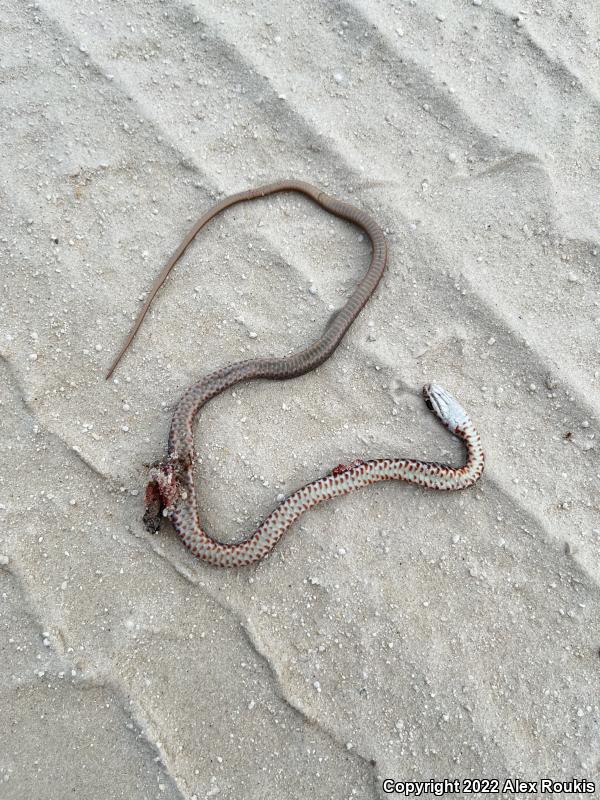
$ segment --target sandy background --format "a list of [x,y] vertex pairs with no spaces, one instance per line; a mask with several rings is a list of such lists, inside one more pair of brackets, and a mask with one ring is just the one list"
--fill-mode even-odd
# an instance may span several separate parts
[[[600,11],[584,0],[472,0],[253,3],[1,1],[0,592],[0,799],[90,798],[379,798],[382,778],[600,776],[599,273]],[[207,528],[225,540],[252,529],[274,505],[275,499],[351,458],[400,455],[460,462],[462,451],[428,412],[418,394],[423,383],[434,379],[453,391],[476,420],[486,445],[487,471],[477,488],[451,496],[382,484],[307,513],[258,568],[226,573],[196,563],[168,529],[153,537],[141,525],[145,465],[163,455],[172,408],[190,381],[240,357],[290,353],[314,339],[367,266],[370,249],[355,230],[293,194],[234,209],[211,224],[174,273],[112,383],[102,377],[152,279],[194,219],[221,196],[287,176],[311,181],[373,213],[388,233],[391,261],[380,288],[329,362],[310,375],[282,384],[248,383],[210,403],[197,425],[199,497]]]

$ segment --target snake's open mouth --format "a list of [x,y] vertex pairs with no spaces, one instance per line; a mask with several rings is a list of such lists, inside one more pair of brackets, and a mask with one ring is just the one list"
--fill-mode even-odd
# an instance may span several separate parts
[[430,411],[434,412],[434,410],[430,395],[430,385],[428,384],[423,387],[422,393],[423,395],[424,401],[427,407]]

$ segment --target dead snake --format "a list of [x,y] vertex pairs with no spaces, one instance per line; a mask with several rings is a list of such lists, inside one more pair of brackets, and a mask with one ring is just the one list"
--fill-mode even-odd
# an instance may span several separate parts
[[133,339],[153,299],[171,270],[200,230],[217,214],[234,204],[282,192],[297,192],[305,195],[329,212],[360,227],[371,240],[372,256],[369,268],[344,305],[330,320],[322,336],[304,350],[286,357],[248,359],[216,370],[188,388],[175,409],[168,439],[167,458],[152,466],[145,496],[145,526],[152,531],[158,531],[162,516],[168,517],[178,535],[195,556],[215,566],[234,567],[255,563],[266,556],[296,519],[304,512],[321,502],[383,480],[399,480],[437,490],[458,490],[473,485],[483,473],[484,457],[479,435],[467,414],[455,399],[439,385],[431,384],[424,387],[423,392],[426,404],[451,433],[463,440],[467,451],[467,463],[460,468],[410,459],[388,458],[354,462],[348,466],[340,465],[329,474],[298,489],[281,502],[253,533],[234,543],[220,543],[201,528],[194,482],[194,450],[193,427],[195,417],[206,402],[241,381],[256,379],[282,380],[297,377],[314,369],[331,356],[352,323],[375,289],[384,271],[387,257],[387,245],[383,231],[368,214],[319,190],[308,183],[297,181],[280,181],[230,196],[209,209],[194,225],[154,282],[128,336],[106,375],[108,379]]

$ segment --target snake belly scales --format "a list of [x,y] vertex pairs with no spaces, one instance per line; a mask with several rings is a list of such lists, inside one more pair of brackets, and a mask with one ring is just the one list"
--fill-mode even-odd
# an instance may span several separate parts
[[194,481],[194,449],[193,428],[196,415],[208,401],[239,382],[254,379],[284,380],[296,377],[313,370],[330,357],[377,286],[384,271],[387,257],[387,245],[383,231],[368,214],[301,181],[280,181],[230,196],[209,209],[193,226],[154,282],[128,336],[107,375],[109,379],[134,337],[154,297],[175,265],[202,227],[223,210],[238,203],[282,192],[295,192],[305,195],[328,212],[361,228],[370,239],[372,250],[371,265],[344,305],[330,320],[322,336],[304,350],[282,358],[257,358],[238,362],[214,371],[188,388],[176,407],[171,424],[166,458],[151,468],[145,498],[144,522],[148,530],[156,532],[163,516],[169,519],[178,535],[194,556],[214,566],[235,567],[252,564],[264,558],[298,517],[317,504],[380,481],[397,480],[431,489],[451,491],[467,488],[478,480],[484,469],[484,456],[479,435],[466,412],[448,392],[436,384],[428,384],[422,389],[426,404],[451,433],[461,439],[466,446],[467,460],[464,466],[456,468],[441,464],[402,458],[380,458],[337,466],[331,473],[296,490],[281,502],[255,531],[241,540],[231,543],[220,542],[203,530],[200,521]]

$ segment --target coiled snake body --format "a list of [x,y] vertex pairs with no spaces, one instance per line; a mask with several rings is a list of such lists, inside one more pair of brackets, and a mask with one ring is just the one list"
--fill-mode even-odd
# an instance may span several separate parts
[[453,397],[440,386],[431,383],[423,388],[425,402],[450,432],[463,440],[467,450],[467,463],[460,468],[409,459],[388,458],[354,462],[348,466],[339,465],[330,474],[302,487],[283,500],[254,532],[237,543],[221,543],[202,529],[199,517],[194,480],[194,454],[193,425],[196,415],[206,402],[240,381],[262,378],[280,380],[296,377],[312,370],[329,358],[376,287],[384,271],[387,255],[387,246],[383,231],[371,217],[361,210],[328,195],[307,183],[298,181],[282,181],[230,196],[214,206],[197,221],[155,281],[129,335],[108,372],[110,376],[135,335],[154,297],[172,269],[201,228],[219,212],[237,203],[281,192],[298,192],[307,196],[329,212],[358,226],[368,235],[372,246],[372,256],[369,268],[343,307],[333,316],[321,337],[306,349],[287,357],[250,359],[216,370],[188,388],[175,409],[169,434],[167,458],[151,467],[145,498],[146,510],[143,521],[149,530],[158,531],[162,515],[168,517],[177,533],[193,555],[215,566],[234,567],[255,563],[268,554],[286,531],[301,514],[321,502],[383,480],[399,480],[437,490],[458,490],[473,485],[483,473],[484,457],[479,436],[467,414]]

